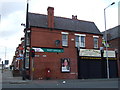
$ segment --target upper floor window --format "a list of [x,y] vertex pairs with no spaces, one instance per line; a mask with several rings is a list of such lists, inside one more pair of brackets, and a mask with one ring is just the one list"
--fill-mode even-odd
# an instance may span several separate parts
[[62,32],[62,46],[68,46],[68,33],[66,32]]
[[81,36],[81,42],[80,47],[85,47],[85,36]]
[[94,48],[98,48],[98,38],[100,37],[96,36],[93,36],[94,40]]
[[81,34],[74,34],[76,35],[75,44],[76,47],[85,47],[85,36],[87,35]]
[[79,44],[79,36],[76,36],[75,41],[75,46],[77,47],[81,46]]

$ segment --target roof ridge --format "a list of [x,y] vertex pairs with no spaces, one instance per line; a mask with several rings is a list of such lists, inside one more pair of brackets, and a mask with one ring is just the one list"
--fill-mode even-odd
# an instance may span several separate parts
[[[54,17],[55,21],[55,27],[54,28],[66,30],[78,32],[84,32],[88,33],[101,34],[100,30],[98,29],[94,22],[82,20],[69,18],[58,16],[54,16],[55,18]],[[36,13],[30,12],[29,13],[30,17],[29,18],[31,21],[31,26],[42,27],[48,28],[46,27],[48,27],[47,24],[47,15],[43,14]],[[41,21],[37,20],[40,19],[41,19]]]
[[30,12],[27,13],[38,15],[43,15],[48,16],[46,14],[42,14]]
[[[55,16],[53,17],[59,18],[72,20],[77,21],[81,21],[85,22],[94,23],[93,21],[82,20],[69,18],[60,16]],[[30,12],[28,13],[39,15],[43,15],[48,16],[45,14],[43,14]]]
[[116,28],[119,28],[120,26],[120,25],[119,25],[112,27],[106,30],[109,31],[107,30],[112,30]]
[[64,17],[58,16],[54,16],[56,17],[66,19],[77,21],[89,22],[93,23],[95,22],[84,20],[75,19]]

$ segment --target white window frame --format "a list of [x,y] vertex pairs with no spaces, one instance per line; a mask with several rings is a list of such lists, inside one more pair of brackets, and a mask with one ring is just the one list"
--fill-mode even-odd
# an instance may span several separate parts
[[[94,48],[98,48],[99,38],[99,36],[93,36]],[[97,45],[94,44],[96,44],[94,39],[97,39]]]
[[[85,39],[86,35],[84,34],[78,34],[74,33],[76,34],[74,35],[79,37],[79,45],[76,45],[76,38],[75,41],[75,45],[76,47],[80,47],[85,48],[86,44],[85,43]],[[81,37],[84,37],[84,46],[82,46]]]
[[[62,36],[62,46],[68,46],[68,34],[70,33],[66,32],[61,32]],[[63,40],[63,35],[66,35],[66,40]],[[65,41],[66,43],[67,44],[64,43]]]
[[[80,47],[85,47],[85,36],[80,36]],[[84,44],[82,44],[82,37],[84,37]]]
[[[75,47],[80,47],[80,42],[79,44],[80,40],[79,38],[81,37],[77,35],[76,35],[75,40]],[[76,42],[76,38],[77,36],[79,40],[78,41],[79,42]]]

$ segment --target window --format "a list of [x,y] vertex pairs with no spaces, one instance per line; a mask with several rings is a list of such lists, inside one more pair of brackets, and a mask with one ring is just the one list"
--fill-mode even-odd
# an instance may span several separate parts
[[81,43],[80,47],[85,47],[85,36],[81,36]]
[[98,37],[94,37],[94,48],[98,48]]
[[62,46],[68,46],[68,33],[62,32]]
[[76,47],[79,47],[79,36],[76,36],[75,43]]
[[81,34],[74,34],[76,35],[75,44],[76,47],[85,47],[85,36],[87,35]]

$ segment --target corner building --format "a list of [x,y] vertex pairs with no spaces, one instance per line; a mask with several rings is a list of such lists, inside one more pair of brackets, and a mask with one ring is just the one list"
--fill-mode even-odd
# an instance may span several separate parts
[[46,79],[47,77],[53,79],[77,79],[78,77],[78,58],[79,54],[78,50],[81,49],[92,49],[99,50],[102,45],[102,35],[94,23],[94,22],[79,20],[78,21],[77,16],[72,15],[72,19],[68,18],[54,16],[54,8],[52,7],[48,7],[47,11],[48,13],[48,15],[39,14],[33,13],[29,13],[28,15],[30,26],[30,33],[28,34],[27,41],[27,50],[29,55],[29,48],[31,48],[35,49],[35,54],[34,61],[28,54],[28,58],[26,61],[26,67],[29,72],[30,78],[32,74],[33,76],[33,78],[36,79]]

